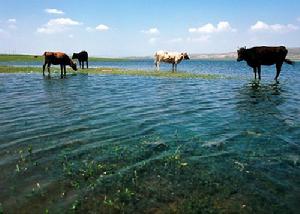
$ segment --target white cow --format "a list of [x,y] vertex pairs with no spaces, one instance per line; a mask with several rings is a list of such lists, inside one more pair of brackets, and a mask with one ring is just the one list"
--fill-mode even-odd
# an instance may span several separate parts
[[159,68],[160,62],[163,62],[172,64],[172,70],[173,72],[177,70],[177,64],[181,62],[183,60],[188,60],[190,59],[187,53],[168,52],[164,51],[160,50],[162,51],[157,51],[154,56],[155,58],[154,62],[156,67],[157,71],[159,71]]

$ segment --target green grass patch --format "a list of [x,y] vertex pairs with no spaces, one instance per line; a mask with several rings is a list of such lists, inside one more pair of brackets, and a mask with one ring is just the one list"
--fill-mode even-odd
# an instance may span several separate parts
[[6,66],[0,66],[0,73],[29,73],[36,72],[34,73],[41,72],[42,72],[42,66],[40,67],[22,67]]
[[19,62],[17,61],[22,62],[26,62],[39,61],[43,61],[44,59],[45,58],[41,55],[24,55],[18,54],[14,55],[6,54],[0,54],[0,61],[3,62],[13,62],[11,61]]
[[[147,71],[141,70],[130,70],[115,68],[107,68],[103,67],[101,68],[97,68],[81,69],[76,72],[72,71],[69,67],[67,72],[74,74],[79,73],[92,74],[96,74],[119,75],[137,76],[154,77],[177,78],[194,78],[209,79],[213,79],[222,78],[222,76],[221,75],[211,74],[196,74],[184,72],[180,72],[160,71],[155,71],[151,70]],[[22,67],[4,66],[0,66],[0,73],[33,73],[31,72],[38,73],[42,73],[42,66],[40,67]],[[56,73],[60,71],[60,68],[54,67],[51,68],[51,73]],[[45,74],[47,74],[47,70],[46,68]]]

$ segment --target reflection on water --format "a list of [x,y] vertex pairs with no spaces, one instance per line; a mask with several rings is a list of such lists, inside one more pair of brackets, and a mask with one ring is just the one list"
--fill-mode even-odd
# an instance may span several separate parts
[[[237,212],[258,213],[265,212],[266,208],[271,212],[296,213],[299,207],[300,184],[299,186],[300,92],[299,77],[293,76],[296,70],[288,70],[280,83],[258,82],[250,82],[244,78],[207,80],[197,79],[177,79],[100,75],[69,75],[63,80],[55,76],[49,79],[36,74],[10,74],[0,75],[0,202],[5,210],[12,212],[22,209],[26,212],[59,212],[73,208],[79,212],[86,210],[105,213],[110,212],[178,212],[185,213],[201,211],[214,212]],[[235,64],[229,66],[227,72],[225,62],[218,62],[211,70],[222,68],[226,74],[231,72],[238,76],[245,76],[244,71],[234,70]],[[212,66],[209,61],[203,64]]]

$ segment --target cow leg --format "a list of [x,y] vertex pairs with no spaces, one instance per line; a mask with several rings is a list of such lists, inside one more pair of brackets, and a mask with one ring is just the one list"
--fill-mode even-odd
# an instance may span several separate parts
[[84,68],[84,61],[81,61],[82,67],[83,70]]
[[158,60],[155,64],[156,66],[156,70],[159,71],[160,69],[160,62]]
[[261,66],[256,67],[258,68],[258,75],[260,81],[261,79]]
[[50,68],[51,64],[49,62],[47,66],[48,70],[48,75],[50,78]]
[[177,64],[175,64],[175,70],[177,73]]
[[45,70],[46,63],[44,63],[43,66],[43,76],[45,76],[44,72]]
[[172,63],[172,72],[176,71],[175,70],[175,63]]
[[88,70],[88,59],[86,62],[87,68]]
[[253,71],[255,75],[255,80],[257,77],[257,68],[255,67],[253,67]]
[[277,63],[276,66],[276,75],[275,80],[277,81],[278,78],[280,74],[282,65],[284,63],[280,62],[282,63]]
[[64,70],[64,75],[66,78],[66,65],[63,66]]
[[61,72],[61,80],[63,77],[63,66],[64,65],[60,64]]

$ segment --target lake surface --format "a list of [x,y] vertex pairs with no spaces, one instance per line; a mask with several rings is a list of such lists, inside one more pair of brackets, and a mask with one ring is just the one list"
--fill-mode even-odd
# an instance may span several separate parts
[[[41,74],[0,74],[0,203],[4,213],[57,212],[80,212],[87,209],[96,212],[143,212],[154,213],[159,211],[168,212],[196,212],[297,213],[300,207],[300,63],[294,66],[284,65],[279,83],[274,83],[275,70],[274,66],[262,68],[262,82],[253,82],[253,73],[246,64],[233,61],[216,61],[192,60],[178,65],[179,70],[185,72],[221,74],[213,80],[139,77],[112,75],[90,75],[84,74],[68,75],[66,79],[59,79],[59,74],[54,74],[51,79],[43,78]],[[136,60],[124,62],[112,62],[90,63],[91,67],[117,67],[131,69],[153,70],[153,60]],[[15,65],[39,65],[35,63],[11,63]],[[168,70],[171,66],[164,65],[161,70]]]

